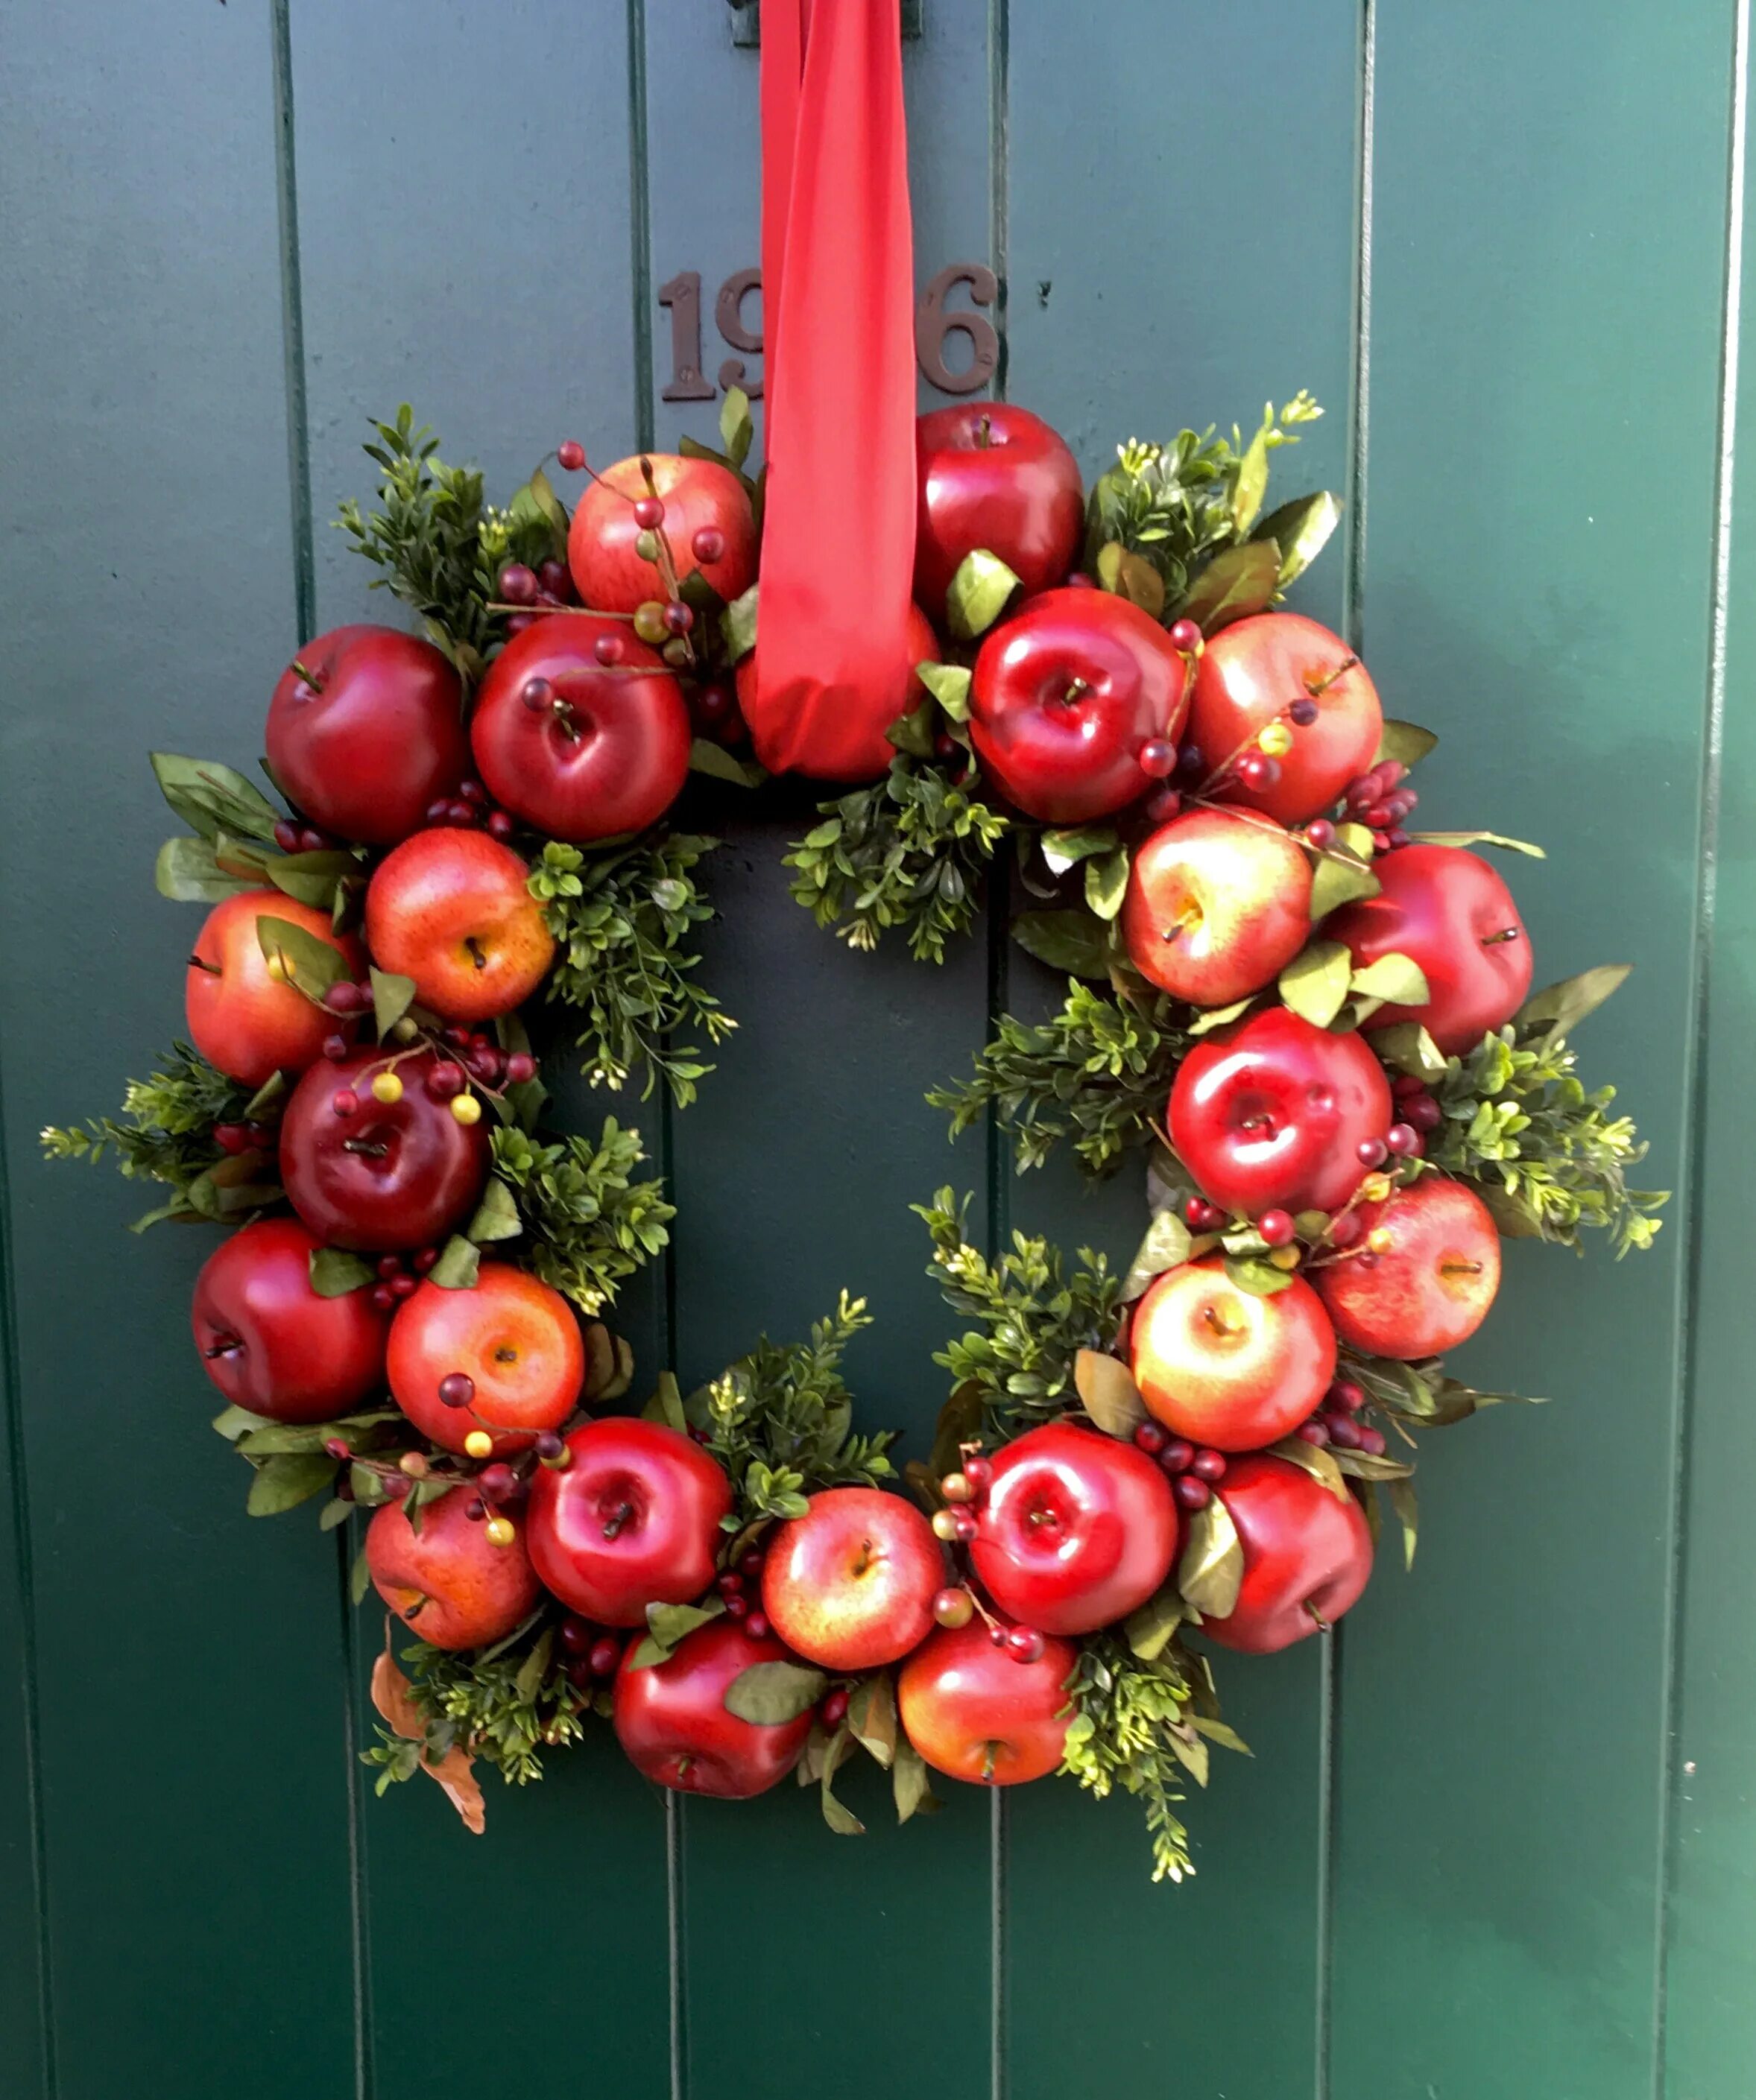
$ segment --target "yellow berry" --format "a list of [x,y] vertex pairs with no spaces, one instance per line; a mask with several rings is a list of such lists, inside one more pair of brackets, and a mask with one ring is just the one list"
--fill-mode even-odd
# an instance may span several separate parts
[[636,609],[633,620],[633,630],[638,638],[649,644],[658,644],[665,639],[667,633],[664,604],[655,600],[645,602]]
[[489,1542],[497,1547],[504,1547],[510,1545],[514,1540],[516,1534],[514,1524],[504,1516],[496,1516],[488,1520],[484,1527],[484,1535]]
[[1361,1195],[1364,1201],[1371,1203],[1378,1203],[1387,1200],[1392,1192],[1392,1185],[1388,1176],[1381,1173],[1374,1173],[1366,1177],[1361,1185]]
[[1301,1253],[1298,1246],[1288,1245],[1274,1248],[1269,1251],[1268,1258],[1272,1265],[1283,1272],[1293,1270],[1299,1265]]
[[411,1478],[420,1479],[426,1477],[430,1471],[428,1462],[425,1455],[418,1451],[410,1451],[403,1454],[399,1462],[400,1470]]
[[375,1099],[382,1104],[393,1105],[402,1098],[404,1091],[403,1081],[394,1070],[386,1070],[377,1074],[373,1079],[371,1090]]
[[968,1478],[962,1472],[953,1472],[943,1477],[940,1484],[942,1493],[946,1502],[955,1504],[968,1502],[973,1499],[975,1490]]
[[479,1459],[486,1458],[492,1453],[493,1440],[491,1434],[483,1430],[479,1429],[470,1432],[465,1440],[465,1450],[470,1457]]
[[1265,755],[1277,757],[1284,756],[1292,749],[1294,739],[1291,730],[1285,722],[1277,720],[1265,726],[1257,738],[1258,748]]
[[284,983],[288,980],[289,970],[284,957],[277,952],[267,959],[265,966],[267,973],[271,981],[276,983]]
[[936,1537],[944,1542],[950,1542],[956,1538],[956,1515],[951,1509],[941,1509],[934,1513],[932,1521],[932,1528]]
[[461,1125],[471,1126],[479,1122],[482,1112],[480,1101],[474,1094],[467,1092],[454,1096],[450,1105],[451,1114]]
[[1379,1226],[1368,1233],[1366,1244],[1369,1251],[1377,1255],[1390,1251],[1394,1243],[1394,1236],[1388,1227]]
[[418,1039],[419,1029],[414,1021],[405,1017],[396,1021],[390,1031],[393,1039],[404,1043],[412,1043]]

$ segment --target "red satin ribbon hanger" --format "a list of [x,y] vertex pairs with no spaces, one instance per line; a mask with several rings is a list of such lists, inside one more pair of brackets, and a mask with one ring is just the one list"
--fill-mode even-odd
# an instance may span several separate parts
[[912,249],[898,0],[762,0],[761,80],[766,491],[754,686],[745,708],[757,753],[766,765],[836,780],[876,778],[894,755],[884,732],[906,708],[912,660],[909,629],[916,512]]

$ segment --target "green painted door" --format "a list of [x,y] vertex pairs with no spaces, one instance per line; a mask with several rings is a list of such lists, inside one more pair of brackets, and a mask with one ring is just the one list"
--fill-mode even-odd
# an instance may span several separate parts
[[[1658,1253],[1622,1269],[1516,1249],[1501,1312],[1471,1361],[1555,1405],[1489,1417],[1433,1454],[1417,1573],[1382,1576],[1337,1637],[1231,1673],[1238,1721],[1256,1750],[1193,1806],[1199,1879],[1180,1892],[1147,1884],[1136,1819],[1060,1787],[954,1798],[933,1826],[834,1841],[786,1793],[744,1808],[664,1806],[600,1743],[528,1793],[493,1794],[488,1838],[470,1840],[421,1787],[373,1801],[360,1771],[363,1646],[333,1559],[301,1527],[249,1524],[189,1358],[184,1306],[199,1248],[179,1233],[127,1239],[128,1192],[38,1164],[34,1132],[103,1103],[174,1029],[186,920],[152,896],[144,747],[249,751],[271,664],[364,601],[327,516],[360,483],[362,419],[404,398],[505,488],[563,435],[601,456],[712,428],[713,404],[674,399],[695,275],[708,380],[742,350],[716,330],[717,290],[757,258],[756,63],[720,0],[47,2],[3,17],[7,671],[0,717],[6,1445],[12,1491],[0,1507],[0,2093],[20,2100],[400,2100],[434,2089],[709,2100],[1104,2094],[1126,2100],[1749,2100],[1756,2093],[1756,1412],[1749,1405],[1748,1047],[1756,1021],[1756,721],[1749,707],[1756,530],[1734,455],[1756,403],[1740,353],[1747,0],[1239,0],[929,1],[907,55],[920,276],[968,259],[999,273],[1003,387],[1058,424],[1092,470],[1118,437],[1242,418],[1307,385],[1330,410],[1299,469],[1350,495],[1348,534],[1299,602],[1361,642],[1388,700],[1445,734],[1430,814],[1545,840],[1519,893],[1549,977],[1615,956],[1639,968],[1589,1039],[1678,1191]],[[683,1208],[672,1261],[627,1321],[649,1367],[670,1356],[686,1379],[863,1290],[881,1316],[854,1363],[867,1406],[922,1447],[940,1400],[938,1311],[907,1205],[957,1171],[991,1233],[1018,1221],[1128,1248],[1135,1199],[1004,1175],[974,1138],[953,1158],[921,1097],[1037,988],[978,939],[939,973],[840,948],[786,899],[780,825],[736,828],[717,872],[712,979],[743,1025],[695,1109],[650,1128]]]

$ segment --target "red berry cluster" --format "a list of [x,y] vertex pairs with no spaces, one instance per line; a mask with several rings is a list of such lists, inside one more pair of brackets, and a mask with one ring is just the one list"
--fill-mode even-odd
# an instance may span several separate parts
[[1410,836],[1403,827],[1419,801],[1415,790],[1404,785],[1408,769],[1395,759],[1386,759],[1348,783],[1343,793],[1347,817],[1370,828],[1374,852],[1383,854],[1408,845]]

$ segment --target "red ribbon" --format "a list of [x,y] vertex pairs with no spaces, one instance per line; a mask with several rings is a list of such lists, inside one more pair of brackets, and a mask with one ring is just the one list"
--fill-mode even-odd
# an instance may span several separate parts
[[762,0],[761,97],[767,480],[754,682],[744,704],[757,753],[766,766],[839,780],[876,778],[894,755],[884,732],[907,708],[913,655],[908,639],[916,513],[912,253],[898,0]]

